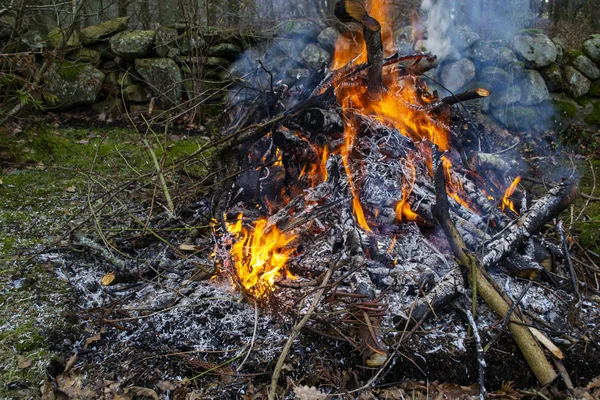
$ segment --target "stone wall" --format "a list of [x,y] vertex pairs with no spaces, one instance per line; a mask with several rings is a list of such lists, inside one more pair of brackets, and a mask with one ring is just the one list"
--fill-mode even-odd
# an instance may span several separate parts
[[[44,97],[47,107],[63,109],[90,104],[99,112],[122,112],[125,104],[131,112],[147,111],[152,100],[152,108],[167,108],[177,105],[193,106],[202,102],[212,106],[212,111],[219,112],[225,109],[226,102],[244,94],[244,86],[268,90],[271,84],[283,84],[301,91],[314,85],[315,71],[329,69],[339,31],[310,20],[293,20],[283,26],[280,33],[270,40],[256,40],[252,46],[244,45],[240,39],[217,34],[204,35],[177,24],[152,30],[128,30],[128,18],[119,18],[86,28],[66,41],[67,52],[63,60],[54,64],[44,76],[45,88]],[[578,116],[587,123],[600,126],[600,33],[584,41],[579,49],[567,49],[560,40],[549,38],[539,30],[523,30],[510,41],[481,40],[477,34],[467,28],[452,32],[445,54],[426,75],[432,78],[430,85],[446,97],[448,89],[455,93],[475,87],[485,87],[493,93],[489,98],[479,101],[482,111],[489,114],[506,127],[513,130],[544,129],[563,115],[570,118]],[[397,49],[404,54],[427,50],[428,42],[414,39],[411,26],[394,31],[394,38]],[[63,33],[57,28],[48,34],[47,46],[61,47]],[[234,81],[243,82],[226,100],[225,93]]]

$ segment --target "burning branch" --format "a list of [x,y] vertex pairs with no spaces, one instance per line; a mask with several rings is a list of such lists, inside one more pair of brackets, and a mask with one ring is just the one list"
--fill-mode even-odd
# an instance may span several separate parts
[[337,0],[335,7],[335,16],[342,22],[346,23],[355,22],[359,24],[363,27],[363,32],[367,50],[367,59],[369,67],[367,74],[368,84],[368,95],[371,100],[376,101],[380,100],[383,92],[383,75],[382,71],[383,67],[383,48],[381,36],[381,26],[379,22],[368,14],[362,2],[355,0]]
[[[441,226],[449,242],[458,264],[467,274],[469,282],[473,288],[492,310],[503,318],[510,312],[510,304],[505,300],[506,296],[499,291],[481,269],[479,261],[466,250],[466,245],[450,217],[448,197],[446,193],[446,183],[441,154],[437,151],[434,160],[434,181],[436,196],[436,205],[433,211],[435,217]],[[546,358],[542,349],[531,332],[522,319],[512,314],[510,318],[509,328],[516,343],[538,381],[543,385],[551,383],[557,376],[552,366]]]

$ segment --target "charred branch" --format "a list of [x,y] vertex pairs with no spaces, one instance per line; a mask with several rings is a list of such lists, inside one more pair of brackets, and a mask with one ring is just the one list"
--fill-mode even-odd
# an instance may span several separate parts
[[449,96],[442,99],[441,102],[447,105],[453,105],[465,101],[488,97],[490,94],[489,90],[482,88],[475,88],[477,89],[470,90],[454,95]]
[[497,264],[513,252],[534,234],[538,232],[543,226],[557,216],[576,199],[579,191],[578,183],[574,181],[567,181],[551,189],[546,196],[539,199],[531,208],[500,235],[485,245],[485,254],[482,263],[486,269]]

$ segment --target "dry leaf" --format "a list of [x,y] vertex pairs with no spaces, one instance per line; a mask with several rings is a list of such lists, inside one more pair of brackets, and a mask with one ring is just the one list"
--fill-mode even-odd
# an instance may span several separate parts
[[70,357],[66,364],[65,368],[63,373],[66,373],[70,371],[75,365],[77,361],[78,357],[78,352],[77,352],[71,357]]
[[116,277],[114,273],[113,272],[109,272],[103,276],[101,280],[101,284],[104,286],[108,286],[112,284],[113,284],[116,279]]
[[53,391],[53,386],[50,382],[46,381],[44,381],[44,382],[40,389],[41,393],[41,400],[55,400],[54,389]]
[[196,251],[200,251],[200,247],[190,244],[181,244],[179,247],[180,250],[185,251],[191,251],[195,252]]
[[77,188],[73,185],[68,187],[65,190],[66,192],[71,193],[75,193],[76,189]]
[[175,387],[171,382],[167,381],[159,381],[156,385],[156,386],[161,392],[172,391],[176,388]]
[[33,363],[32,360],[27,359],[26,360],[24,356],[19,356],[17,365],[18,369],[24,369],[29,368],[32,364]]
[[83,139],[81,140],[75,142],[75,143],[84,145],[89,144],[89,140],[87,139]]
[[97,334],[87,338],[84,343],[83,349],[87,349],[90,344],[97,341],[101,339],[101,333],[97,333]]
[[150,398],[154,400],[159,400],[159,396],[158,395],[153,389],[142,387],[133,386],[127,389],[128,393],[135,395],[133,396],[138,396],[146,398]]
[[4,184],[3,183],[3,181],[1,177],[0,178],[0,185]]
[[590,389],[600,388],[600,376],[593,379],[588,383],[587,388]]
[[309,387],[310,386],[301,385],[294,388],[294,392],[297,399],[302,400],[326,400],[327,395],[321,392],[313,386]]

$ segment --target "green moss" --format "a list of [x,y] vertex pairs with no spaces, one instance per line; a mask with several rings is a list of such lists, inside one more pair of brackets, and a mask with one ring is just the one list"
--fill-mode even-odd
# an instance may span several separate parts
[[[585,248],[600,254],[600,203],[596,202],[588,202],[583,198],[579,198],[575,204],[575,215],[579,214],[580,211],[583,210],[587,218],[586,220],[581,219],[576,222],[575,227],[575,231],[578,235],[579,243]],[[598,190],[595,183],[595,178],[588,162],[580,164],[579,169],[583,175],[581,181],[581,192],[598,196]],[[595,160],[590,161],[596,175],[600,173],[600,160]],[[591,193],[595,186],[596,188],[595,192]],[[582,209],[585,205],[585,210]]]
[[576,117],[577,109],[576,105],[570,102],[560,101],[556,100],[553,102],[558,111],[559,111],[560,115],[568,118],[572,118]]
[[585,107],[589,104],[591,100],[590,98],[586,96],[583,96],[576,99],[574,99],[577,103],[579,105],[583,107]]
[[595,101],[593,104],[593,111],[583,120],[587,123],[593,125],[600,126],[600,101]]
[[542,30],[534,28],[531,28],[527,29],[523,29],[518,33],[523,34],[540,34],[544,33]]
[[568,63],[572,63],[577,57],[585,55],[580,51],[575,49],[571,49],[566,52],[565,57]]
[[80,62],[64,61],[60,64],[57,70],[57,74],[61,77],[65,79],[73,79],[77,77],[82,71],[86,64]]

